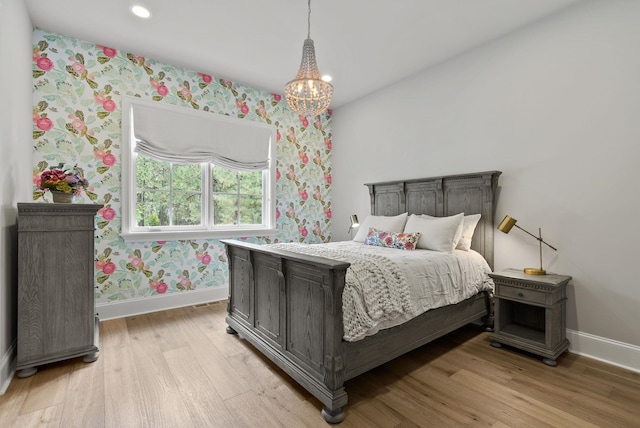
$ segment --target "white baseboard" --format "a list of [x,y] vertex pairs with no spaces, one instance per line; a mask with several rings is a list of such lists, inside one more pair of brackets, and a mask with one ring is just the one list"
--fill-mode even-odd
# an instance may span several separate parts
[[4,394],[9,386],[15,372],[15,365],[16,345],[16,341],[14,341],[9,348],[2,357],[0,361],[0,395]]
[[96,305],[96,311],[101,321],[154,312],[210,302],[224,300],[228,298],[228,286],[219,287],[197,290],[181,293],[174,293],[150,297],[105,303]]
[[640,346],[633,345],[618,341],[582,332],[567,329],[566,332],[570,345],[569,351],[581,355],[630,370],[640,373]]

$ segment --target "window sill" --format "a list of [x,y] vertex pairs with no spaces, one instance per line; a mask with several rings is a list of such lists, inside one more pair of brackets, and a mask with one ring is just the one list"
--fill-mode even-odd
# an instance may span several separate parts
[[250,237],[273,236],[277,233],[277,229],[237,229],[235,230],[202,230],[180,231],[158,231],[121,233],[120,236],[125,242],[146,241],[170,241],[179,240],[202,239],[222,239],[227,238]]

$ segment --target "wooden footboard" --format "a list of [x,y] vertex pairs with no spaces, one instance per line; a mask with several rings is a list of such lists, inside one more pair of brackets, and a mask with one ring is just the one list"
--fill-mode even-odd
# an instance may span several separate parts
[[342,407],[348,402],[343,386],[345,375],[345,352],[343,341],[342,295],[348,263],[316,257],[290,253],[239,241],[224,240],[228,254],[230,282],[227,322],[230,328],[257,348],[324,404],[323,415],[327,421],[336,423],[343,419]]

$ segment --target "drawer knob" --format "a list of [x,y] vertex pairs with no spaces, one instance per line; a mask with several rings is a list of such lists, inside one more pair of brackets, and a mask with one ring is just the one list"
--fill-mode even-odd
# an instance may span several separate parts
[[518,297],[522,297],[525,295],[521,292],[518,292]]

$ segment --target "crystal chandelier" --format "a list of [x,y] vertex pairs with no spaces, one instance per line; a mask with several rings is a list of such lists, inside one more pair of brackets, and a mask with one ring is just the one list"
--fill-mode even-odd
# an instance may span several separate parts
[[303,52],[301,64],[298,72],[294,79],[286,84],[285,89],[285,98],[290,108],[301,116],[307,116],[314,117],[326,111],[330,104],[334,87],[329,83],[322,80],[317,65],[315,55],[314,43],[310,36],[310,30],[311,0],[308,0],[308,34],[303,46]]

